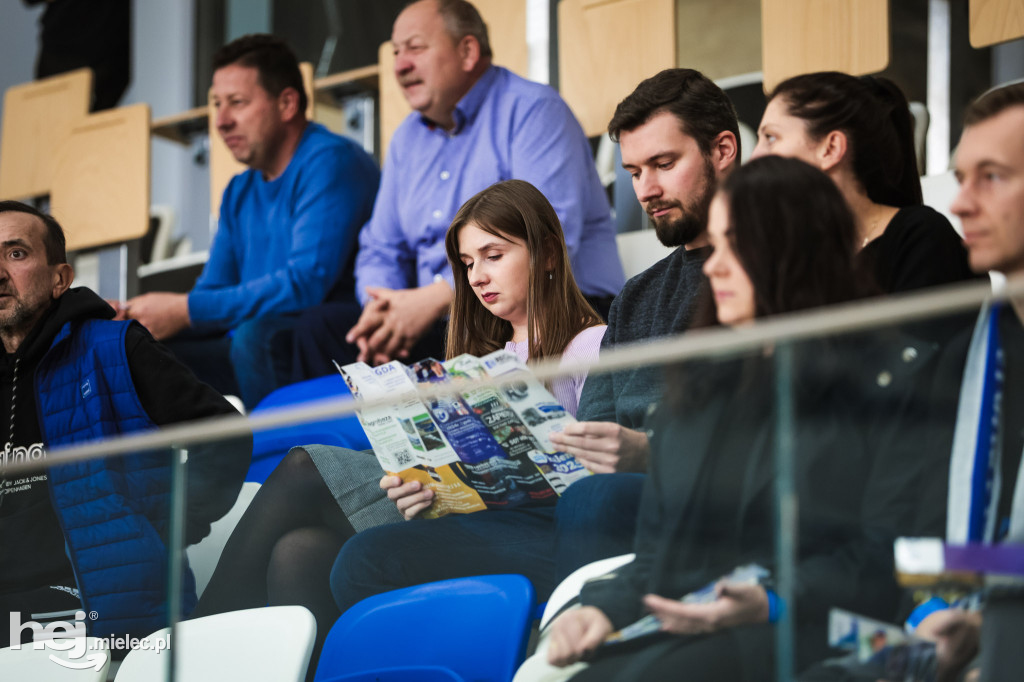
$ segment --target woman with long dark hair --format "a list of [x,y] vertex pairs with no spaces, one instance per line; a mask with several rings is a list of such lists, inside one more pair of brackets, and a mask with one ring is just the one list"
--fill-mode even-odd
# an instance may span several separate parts
[[771,154],[799,158],[821,169],[836,183],[854,216],[859,264],[872,275],[880,292],[893,293],[973,278],[960,237],[943,215],[924,205],[913,140],[913,121],[904,95],[894,83],[882,77],[857,78],[841,72],[819,72],[792,77],[777,85],[770,95],[758,132],[758,142],[753,158]]
[[[907,352],[904,373],[890,378],[883,398],[872,383],[900,352],[890,345],[863,339],[821,339],[792,346],[794,372],[785,376],[776,371],[774,348],[733,358],[693,361],[678,370],[652,422],[652,456],[636,532],[634,561],[604,578],[585,583],[580,596],[581,607],[562,614],[551,626],[546,660],[559,667],[590,657],[590,665],[574,674],[572,680],[770,680],[773,676],[774,622],[783,606],[771,587],[776,567],[773,487],[777,380],[791,381],[793,401],[793,480],[800,506],[796,544],[796,604],[790,604],[796,627],[798,668],[827,654],[827,611],[834,606],[885,617],[896,598],[889,558],[893,530],[913,517],[903,487],[879,485],[872,470],[879,457],[889,457],[896,478],[905,460],[882,422],[903,413],[907,376],[923,362],[925,353]],[[864,291],[853,263],[857,238],[854,220],[836,186],[820,171],[798,160],[770,156],[750,162],[727,178],[710,206],[709,235],[714,251],[706,264],[719,324],[738,329],[767,317],[852,301]],[[606,636],[651,613],[660,621],[660,632],[624,644],[602,645]],[[751,563],[766,570],[759,583],[738,583],[720,579]],[[695,604],[676,601],[711,584],[710,602]],[[864,503],[870,495],[878,512],[865,513]]]

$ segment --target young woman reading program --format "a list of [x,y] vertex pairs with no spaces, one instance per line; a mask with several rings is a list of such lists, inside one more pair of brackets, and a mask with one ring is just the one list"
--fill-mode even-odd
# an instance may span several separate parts
[[[340,548],[352,535],[372,527],[411,518],[431,504],[431,493],[416,483],[404,484],[396,477],[385,477],[373,453],[321,446],[294,448],[270,475],[234,531],[196,611],[198,616],[266,605],[300,604],[312,610],[318,621],[316,653],[340,613],[330,592],[328,577]],[[506,347],[525,360],[560,357],[566,361],[595,360],[605,326],[580,292],[573,277],[560,224],[550,204],[538,190],[526,182],[512,180],[496,184],[471,198],[459,211],[445,240],[456,281],[447,346],[449,358],[466,352],[481,355]],[[574,415],[585,376],[578,375],[552,381],[551,392]],[[401,499],[398,508],[385,495],[384,490]],[[502,512],[481,512],[475,515],[502,516]],[[450,516],[423,524],[448,522]]]

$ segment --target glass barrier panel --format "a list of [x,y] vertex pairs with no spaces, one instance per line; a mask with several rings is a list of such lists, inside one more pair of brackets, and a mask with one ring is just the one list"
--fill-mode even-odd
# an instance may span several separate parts
[[[328,679],[346,674],[404,668],[412,680],[445,669],[468,679],[676,679],[683,669],[696,680],[936,679],[936,621],[954,616],[968,632],[1012,632],[1020,601],[1014,578],[1014,497],[1023,419],[1015,393],[1021,330],[1014,308],[983,305],[984,294],[942,294],[764,319],[735,329],[715,327],[603,352],[592,367],[539,363],[528,372],[502,356],[348,370],[347,385],[362,402],[346,397],[163,429],[54,453],[42,461],[5,459],[0,511],[1,560],[21,573],[3,573],[4,601],[27,584],[70,602],[69,632],[125,639],[105,648],[127,679],[137,665],[144,679],[188,680],[196,669],[244,679]],[[54,526],[20,524],[11,511],[23,485],[43,484],[37,500]],[[1001,670],[1000,637],[988,634],[975,661],[970,645],[961,664]],[[18,639],[37,632],[26,615],[64,612],[41,604],[9,609]],[[69,515],[53,476],[92,495]],[[575,419],[568,418],[581,376],[588,371]],[[390,496],[380,488],[386,470],[399,475]],[[0,672],[15,664],[9,645],[0,651]],[[77,469],[97,477],[87,484],[61,473]],[[944,604],[954,615],[928,615]]]

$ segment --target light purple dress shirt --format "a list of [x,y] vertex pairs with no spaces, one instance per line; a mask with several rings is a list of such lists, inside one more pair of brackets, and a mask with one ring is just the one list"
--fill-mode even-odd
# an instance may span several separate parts
[[367,285],[399,289],[428,285],[442,277],[453,284],[444,246],[445,233],[460,206],[473,195],[500,180],[522,179],[536,186],[551,202],[561,222],[575,277],[582,292],[589,296],[615,296],[625,283],[608,202],[596,172],[588,142],[567,105],[553,89],[521,78],[503,68],[492,65],[460,101],[454,113],[455,128],[449,133],[414,112],[402,122],[391,140],[372,217],[361,232],[356,267],[356,294],[365,305]]
[[[584,329],[571,341],[560,357],[560,366],[577,362],[595,362],[598,358],[601,341],[607,328],[605,324]],[[586,373],[565,376],[552,381],[550,389],[553,395],[569,414],[576,415],[580,397],[586,378]],[[515,353],[523,363],[528,360],[528,342],[514,343],[510,341],[506,343],[505,349]]]

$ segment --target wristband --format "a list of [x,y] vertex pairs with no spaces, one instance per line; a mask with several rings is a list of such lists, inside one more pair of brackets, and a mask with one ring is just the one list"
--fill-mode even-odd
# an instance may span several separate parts
[[775,623],[779,621],[785,613],[785,601],[773,590],[766,588],[766,593],[768,600],[769,613],[768,614],[768,622]]
[[949,608],[949,604],[944,600],[936,596],[932,597],[915,608],[907,619],[904,625],[904,629],[908,632],[913,633],[917,627],[926,617],[932,613]]

